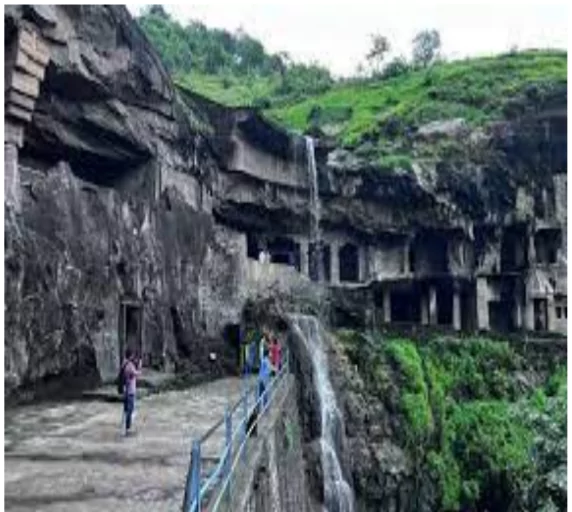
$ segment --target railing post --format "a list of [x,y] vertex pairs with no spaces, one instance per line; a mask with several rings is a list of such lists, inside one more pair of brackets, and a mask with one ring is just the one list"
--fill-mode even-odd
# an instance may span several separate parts
[[[232,462],[232,415],[228,406],[225,411],[225,444],[228,448],[227,455],[225,462],[225,469],[224,473],[227,478],[230,474]],[[232,483],[230,477],[229,484],[227,487],[226,494],[226,498],[230,500]]]
[[243,423],[241,443],[242,447],[241,458],[243,465],[246,460],[246,442],[248,430],[248,384],[244,389],[242,400],[243,402],[243,418],[242,425]]
[[[184,507],[184,512],[191,512],[200,511],[200,466],[201,462],[200,447],[200,442],[197,440],[193,440],[191,451],[191,455],[185,488]],[[192,510],[192,505],[194,501],[197,505],[196,509]]]

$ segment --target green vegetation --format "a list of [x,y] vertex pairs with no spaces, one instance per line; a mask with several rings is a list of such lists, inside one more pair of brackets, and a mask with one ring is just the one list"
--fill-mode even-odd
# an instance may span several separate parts
[[473,128],[494,120],[521,115],[527,108],[539,106],[546,94],[565,86],[567,78],[567,52],[556,50],[512,51],[502,55],[445,62],[440,57],[441,39],[437,30],[422,30],[413,38],[411,60],[400,55],[386,62],[392,44],[384,34],[372,34],[371,48],[365,56],[368,65],[359,64],[355,76],[335,81],[328,70],[314,63],[308,64],[296,63],[284,52],[269,54],[261,42],[240,30],[234,32],[209,28],[195,20],[184,25],[173,19],[160,5],[153,5],[136,19],[158,52],[177,85],[229,106],[250,106],[260,108],[271,119],[294,131],[325,134],[334,138],[338,144],[353,149],[369,168],[382,172],[414,172],[413,162],[464,161],[471,157],[467,144],[447,138],[421,141],[414,136],[419,127],[432,121],[462,118]]
[[200,22],[192,21],[185,26],[172,19],[160,5],[153,5],[136,19],[158,52],[167,68],[178,83],[210,98],[228,105],[250,105],[262,107],[300,100],[308,95],[323,92],[331,86],[333,81],[328,70],[315,64],[293,63],[286,53],[268,54],[261,42],[240,30],[234,33],[219,29],[210,29]]
[[209,28],[195,20],[184,25],[171,18],[161,6],[154,5],[136,19],[158,52],[178,85],[230,106],[251,106],[263,109],[269,117],[290,129],[301,132],[321,132],[335,138],[339,144],[352,148],[367,146],[367,154],[360,155],[382,172],[398,169],[412,173],[414,160],[461,158],[466,150],[448,139],[416,144],[413,135],[418,127],[432,121],[463,117],[470,125],[475,126],[521,112],[524,105],[539,103],[546,93],[565,85],[567,77],[567,52],[554,50],[532,50],[489,57],[446,62],[439,60],[440,36],[436,30],[422,30],[412,41],[412,61],[400,55],[389,62],[385,60],[392,44],[383,34],[372,35],[372,47],[365,57],[370,69],[353,77],[334,81],[328,70],[318,65],[296,63],[285,53],[269,54],[261,43],[241,30],[232,33],[225,30]]
[[323,128],[327,121],[320,123],[310,114],[319,108],[325,121],[329,112],[344,110],[351,113],[350,117],[339,124],[338,137],[341,143],[351,146],[359,143],[367,137],[376,139],[380,132],[390,124],[397,127],[397,132],[402,135],[412,128],[435,120],[462,117],[474,125],[503,117],[510,99],[519,96],[534,86],[540,93],[557,85],[567,83],[567,52],[547,50],[505,54],[498,56],[435,64],[427,69],[406,69],[402,74],[383,80],[356,81],[346,84],[339,84],[328,91],[294,104],[270,110],[273,117],[295,130],[305,131],[317,126]]
[[427,386],[425,381],[421,358],[414,344],[406,340],[391,340],[387,346],[387,352],[398,367],[404,378],[403,391],[401,398],[401,406],[409,424],[408,439],[410,446],[415,446],[431,433],[432,423],[432,417]]
[[531,383],[522,381],[523,372],[530,369],[522,356],[506,342],[480,338],[466,339],[439,339],[422,345],[406,339],[382,339],[377,336],[345,331],[337,335],[352,365],[356,365],[370,396],[391,403],[397,403],[403,418],[402,426],[396,434],[411,455],[419,471],[429,474],[437,486],[441,509],[446,511],[495,509],[538,510],[549,502],[560,506],[555,496],[565,496],[566,436],[566,367],[562,366],[543,376],[537,375]]

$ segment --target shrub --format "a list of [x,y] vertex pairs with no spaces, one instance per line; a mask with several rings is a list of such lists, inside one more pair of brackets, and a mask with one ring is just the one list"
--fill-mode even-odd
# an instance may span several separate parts
[[403,57],[397,57],[388,63],[384,68],[381,74],[381,79],[387,79],[399,76],[409,72],[411,68],[407,62]]
[[413,162],[410,156],[403,154],[391,154],[393,155],[381,156],[379,159],[379,164],[382,169],[387,169],[391,170],[400,169],[411,172],[413,171]]

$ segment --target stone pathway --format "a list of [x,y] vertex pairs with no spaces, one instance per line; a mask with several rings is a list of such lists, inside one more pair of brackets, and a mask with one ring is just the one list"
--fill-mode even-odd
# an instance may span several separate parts
[[[225,406],[239,399],[241,387],[239,378],[228,378],[183,391],[173,391],[149,396],[138,401],[134,425],[137,434],[127,439],[120,434],[121,404],[88,401],[54,405],[36,405],[6,411],[5,430],[5,506],[7,511],[35,512],[176,511],[181,509],[192,438],[199,437],[223,415]],[[220,427],[201,450],[203,458],[215,458],[223,445],[224,427]]]

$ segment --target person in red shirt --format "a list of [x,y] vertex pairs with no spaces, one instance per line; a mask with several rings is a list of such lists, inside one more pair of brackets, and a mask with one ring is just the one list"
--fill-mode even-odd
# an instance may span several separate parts
[[280,369],[281,365],[281,346],[279,342],[276,337],[273,337],[270,347],[270,363],[271,361],[273,375],[277,373]]

